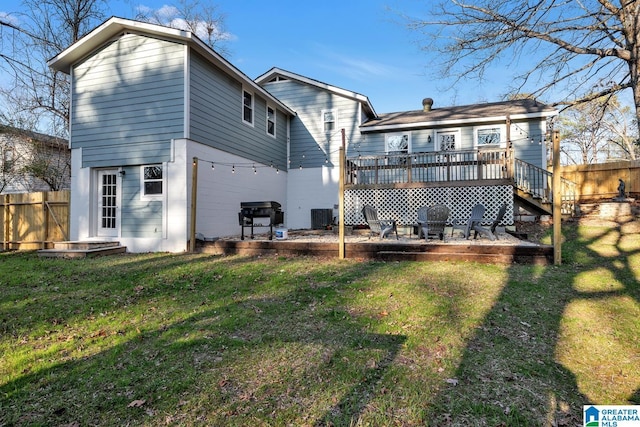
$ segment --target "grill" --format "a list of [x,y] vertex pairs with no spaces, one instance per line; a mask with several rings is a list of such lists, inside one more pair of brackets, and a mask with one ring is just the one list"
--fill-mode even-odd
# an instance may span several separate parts
[[[241,239],[244,240],[244,233],[245,227],[250,227],[251,231],[250,237],[254,239],[254,227],[269,227],[269,240],[272,240],[273,232],[273,226],[284,223],[284,213],[281,209],[281,205],[277,202],[273,201],[260,201],[258,202],[241,202],[241,209],[238,215],[241,228]],[[261,218],[266,223],[254,221]]]

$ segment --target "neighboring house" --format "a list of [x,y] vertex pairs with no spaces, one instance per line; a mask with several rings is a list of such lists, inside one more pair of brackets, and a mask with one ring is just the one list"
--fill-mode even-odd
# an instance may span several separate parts
[[[480,186],[488,168],[477,148],[493,148],[505,158],[508,149],[538,169],[546,166],[545,145],[537,143],[546,133],[546,119],[557,112],[531,100],[383,114],[377,114],[366,96],[275,68],[253,81],[189,32],[113,17],[50,61],[52,68],[72,75],[72,102],[70,126],[72,162],[71,203],[71,240],[118,240],[131,251],[185,251],[190,233],[192,205],[196,207],[196,232],[207,238],[239,234],[238,213],[241,202],[270,200],[282,203],[287,228],[309,228],[312,224],[312,211],[318,208],[337,216],[340,148],[344,144],[348,158],[347,224],[363,222],[359,211],[363,203],[375,203],[407,224],[412,222],[416,204],[437,201],[447,183],[432,165],[445,150],[449,162],[466,149],[476,157],[457,160],[457,169],[447,180],[475,179]],[[467,183],[461,186],[464,202],[469,204],[482,192]],[[513,208],[513,187],[502,178],[500,196]],[[374,157],[375,169],[360,160]],[[384,170],[390,178],[381,183],[379,172]],[[418,168],[425,174],[417,181]],[[197,198],[191,200],[194,186]]]
[[35,132],[0,125],[0,194],[19,193],[28,193],[40,191],[53,191],[69,189],[70,183],[70,151],[66,140]]

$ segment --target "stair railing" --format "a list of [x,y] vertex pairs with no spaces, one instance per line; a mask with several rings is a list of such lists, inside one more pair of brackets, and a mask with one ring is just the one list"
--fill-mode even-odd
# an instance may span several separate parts
[[[537,199],[540,203],[552,203],[553,199],[552,184],[552,172],[516,158],[514,162],[514,180],[516,188],[530,195],[533,199]],[[560,193],[562,198],[561,207],[562,214],[567,215],[572,215],[576,212],[577,194],[577,184],[565,178],[561,178],[561,184]]]

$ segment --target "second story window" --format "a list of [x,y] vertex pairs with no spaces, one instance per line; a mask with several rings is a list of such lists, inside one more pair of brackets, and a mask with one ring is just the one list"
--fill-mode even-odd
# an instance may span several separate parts
[[500,143],[500,128],[486,128],[484,129],[479,129],[477,132],[477,142],[478,146],[497,145]]
[[245,90],[243,92],[243,120],[245,123],[253,125],[253,113],[254,107],[253,94]]
[[269,106],[267,106],[266,125],[266,133],[274,137],[276,136],[276,113],[274,109]]
[[2,164],[0,164],[0,170],[7,172],[12,169],[14,163],[15,157],[14,148],[12,143],[9,142],[2,146]]
[[411,136],[408,132],[406,133],[391,133],[385,135],[385,152],[392,154],[401,154],[410,152],[410,144]]
[[322,112],[323,126],[324,132],[332,132],[336,129],[337,121],[337,111],[333,110],[326,110]]
[[479,148],[485,147],[489,148],[506,147],[506,126],[502,125],[490,125],[484,126],[475,127],[475,145]]
[[435,149],[441,151],[454,151],[458,148],[456,143],[459,136],[459,131],[443,131],[437,133],[437,141]]

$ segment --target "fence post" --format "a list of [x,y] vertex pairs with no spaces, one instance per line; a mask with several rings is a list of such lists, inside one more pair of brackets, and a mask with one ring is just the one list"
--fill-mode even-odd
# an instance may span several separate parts
[[41,192],[41,196],[42,214],[43,224],[42,231],[43,235],[42,236],[41,249],[46,249],[46,245],[47,239],[49,235],[49,223],[48,218],[49,216],[47,207],[48,207],[47,203],[48,199],[48,192]]

